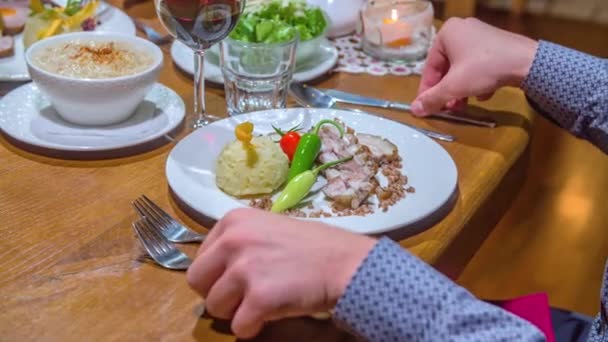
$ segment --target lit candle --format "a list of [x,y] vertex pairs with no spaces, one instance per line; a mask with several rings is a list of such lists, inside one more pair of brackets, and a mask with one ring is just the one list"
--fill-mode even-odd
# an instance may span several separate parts
[[404,22],[399,20],[399,15],[397,9],[391,9],[391,18],[385,18],[380,26],[380,32],[382,39],[383,45],[390,47],[397,48],[409,45],[411,42],[411,37],[412,31],[411,26]]

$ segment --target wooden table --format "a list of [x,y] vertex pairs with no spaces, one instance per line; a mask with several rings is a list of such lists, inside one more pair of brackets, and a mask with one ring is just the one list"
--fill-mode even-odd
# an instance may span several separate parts
[[[0,138],[0,341],[50,340],[163,340],[234,341],[228,330],[229,324],[199,318],[201,299],[186,285],[184,273],[167,271],[138,260],[141,253],[131,229],[131,222],[137,217],[130,207],[130,201],[145,193],[172,214],[195,229],[204,230],[181,211],[170,197],[164,172],[165,160],[173,145],[169,144],[136,156],[96,161],[71,161],[37,155],[18,148],[4,138]],[[474,114],[492,116],[500,125],[495,129],[461,126],[445,122],[415,119],[406,114],[385,111],[381,114],[394,119],[452,134],[458,137],[458,142],[442,144],[455,160],[459,171],[459,195],[453,211],[441,222],[422,234],[402,241],[402,245],[452,277],[456,277],[494,226],[515,194],[524,169],[531,122],[534,116],[520,90],[503,88],[491,101],[470,109]],[[353,75],[338,73],[321,81],[319,86],[409,102],[415,95],[419,77]],[[350,339],[327,321],[299,319],[274,324],[259,337],[259,341],[338,341]],[[192,79],[177,70],[167,54],[160,81],[179,93],[187,104],[192,104]],[[226,113],[222,89],[209,89],[206,97],[210,113]],[[152,4],[144,3],[128,9],[131,16],[154,18]],[[186,251],[193,253],[196,245]]]
[[[475,12],[478,1],[476,0],[446,0],[445,3],[444,18],[447,19],[451,17],[471,17],[475,16]],[[528,0],[511,0],[510,9],[511,13],[515,15],[521,15],[524,11],[527,5]]]

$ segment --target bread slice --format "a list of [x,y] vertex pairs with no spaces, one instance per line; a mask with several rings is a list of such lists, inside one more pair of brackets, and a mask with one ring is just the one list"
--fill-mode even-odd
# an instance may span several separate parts
[[13,56],[14,52],[14,41],[13,37],[9,36],[2,36],[4,37],[0,37],[0,58]]

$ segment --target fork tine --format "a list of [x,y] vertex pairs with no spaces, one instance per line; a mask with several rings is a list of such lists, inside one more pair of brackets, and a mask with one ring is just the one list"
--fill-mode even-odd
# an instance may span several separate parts
[[155,222],[159,225],[161,229],[165,229],[168,223],[157,215],[158,214],[151,210],[145,202],[142,203],[142,202],[141,198],[137,198],[133,203],[134,206],[140,215],[140,216],[145,217]]
[[145,216],[152,218],[160,224],[168,226],[172,224],[172,220],[167,218],[169,216],[165,212],[148,199],[149,200],[144,200],[143,196],[135,200],[140,206],[143,211],[148,214]]
[[169,269],[178,270],[185,270],[191,265],[192,261],[188,256],[181,251],[174,245],[163,235],[158,227],[156,225],[145,217],[133,223],[133,226],[138,236],[144,247],[152,259],[161,266]]
[[159,257],[167,253],[166,252],[160,245],[159,246],[158,239],[154,234],[154,230],[150,228],[150,225],[148,225],[145,219],[140,221],[140,224],[142,228],[149,243],[156,252]]
[[135,209],[141,218],[142,217],[146,217],[147,215],[145,211],[142,208],[138,201],[138,199],[136,199],[136,200],[132,202],[132,204]]
[[194,231],[183,225],[172,217],[146,196],[142,194],[131,203],[138,215],[142,218],[146,218],[150,224],[154,225],[169,242],[180,243],[184,243],[199,242],[203,241],[206,235]]
[[160,216],[164,218],[166,220],[171,223],[175,222],[175,220],[167,213],[153,202],[147,197],[147,196],[143,195],[141,197],[150,207],[153,210]]
[[141,220],[143,225],[145,225],[148,231],[152,237],[151,242],[155,244],[162,252],[166,254],[170,253],[173,249],[171,245],[167,239],[161,234],[156,226],[152,225],[150,221],[145,218]]
[[133,227],[135,231],[139,238],[139,240],[148,253],[154,260],[158,262],[156,259],[159,251],[152,245],[151,244],[151,240],[148,235],[146,230],[142,226],[140,221],[137,221],[133,222]]

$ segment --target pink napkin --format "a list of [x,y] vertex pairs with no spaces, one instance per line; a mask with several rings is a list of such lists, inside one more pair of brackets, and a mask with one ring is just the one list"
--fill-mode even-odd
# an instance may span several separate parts
[[507,311],[528,321],[533,324],[544,333],[548,342],[555,342],[554,330],[552,325],[550,309],[547,294],[543,293],[533,294],[509,300],[496,302],[495,304]]

